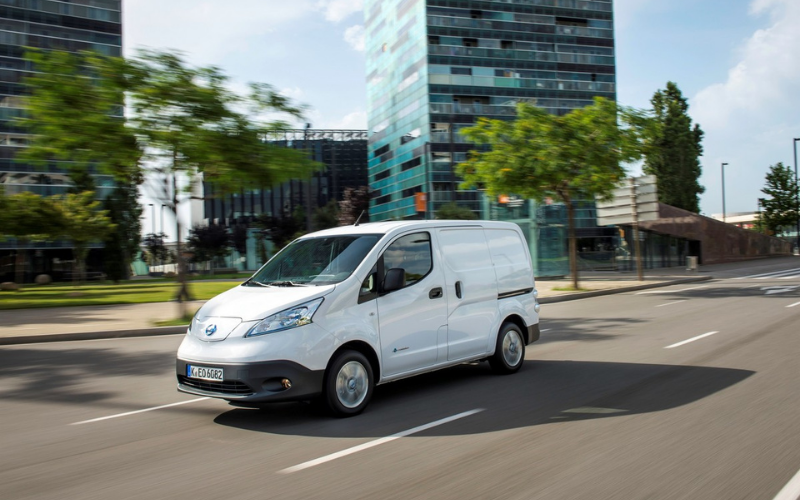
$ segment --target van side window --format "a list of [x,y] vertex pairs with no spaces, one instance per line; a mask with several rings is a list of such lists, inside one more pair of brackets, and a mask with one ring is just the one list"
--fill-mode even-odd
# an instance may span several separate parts
[[423,232],[404,236],[393,242],[387,249],[383,255],[383,280],[390,269],[401,268],[405,270],[405,286],[411,286],[429,274],[432,268],[432,254],[430,233]]

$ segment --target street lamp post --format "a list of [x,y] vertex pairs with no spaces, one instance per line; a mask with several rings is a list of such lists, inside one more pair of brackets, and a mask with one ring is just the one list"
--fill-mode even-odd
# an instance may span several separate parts
[[794,164],[796,188],[797,189],[796,196],[796,214],[797,218],[796,227],[796,245],[799,251],[800,249],[800,184],[798,184],[798,173],[797,150],[797,142],[800,141],[800,138],[794,138],[793,142]]
[[722,180],[722,202],[723,212],[722,214],[723,218],[723,222],[726,222],[726,217],[725,194],[725,182],[724,167],[729,164],[724,162],[721,164]]

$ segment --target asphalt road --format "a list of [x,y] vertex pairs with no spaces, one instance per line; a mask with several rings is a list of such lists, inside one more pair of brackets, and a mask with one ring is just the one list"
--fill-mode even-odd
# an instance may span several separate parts
[[[800,428],[800,258],[797,264],[762,264],[720,272],[714,281],[546,305],[542,310],[542,340],[528,348],[524,369],[512,376],[493,376],[486,364],[466,365],[378,387],[370,407],[359,418],[332,420],[305,403],[277,404],[264,411],[235,409],[221,401],[178,394],[175,389],[174,355],[182,337],[173,336],[9,346],[0,348],[0,498],[107,499],[145,498],[218,499],[407,499],[411,498],[506,499],[797,499],[799,495]],[[786,274],[755,276],[781,269],[796,269]]]

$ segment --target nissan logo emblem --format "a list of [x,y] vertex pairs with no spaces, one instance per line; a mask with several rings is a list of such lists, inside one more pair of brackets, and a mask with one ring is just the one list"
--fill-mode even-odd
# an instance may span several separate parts
[[206,326],[205,332],[206,336],[210,336],[214,334],[217,330],[217,325],[213,324],[212,324],[207,327]]

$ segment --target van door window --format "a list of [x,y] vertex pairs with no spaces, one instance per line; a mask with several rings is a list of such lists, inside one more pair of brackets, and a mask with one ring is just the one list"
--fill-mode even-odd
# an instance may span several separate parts
[[405,271],[404,287],[410,286],[421,280],[431,272],[432,266],[432,254],[430,233],[423,232],[404,236],[396,240],[388,247],[383,256],[382,283],[390,269],[401,269]]

